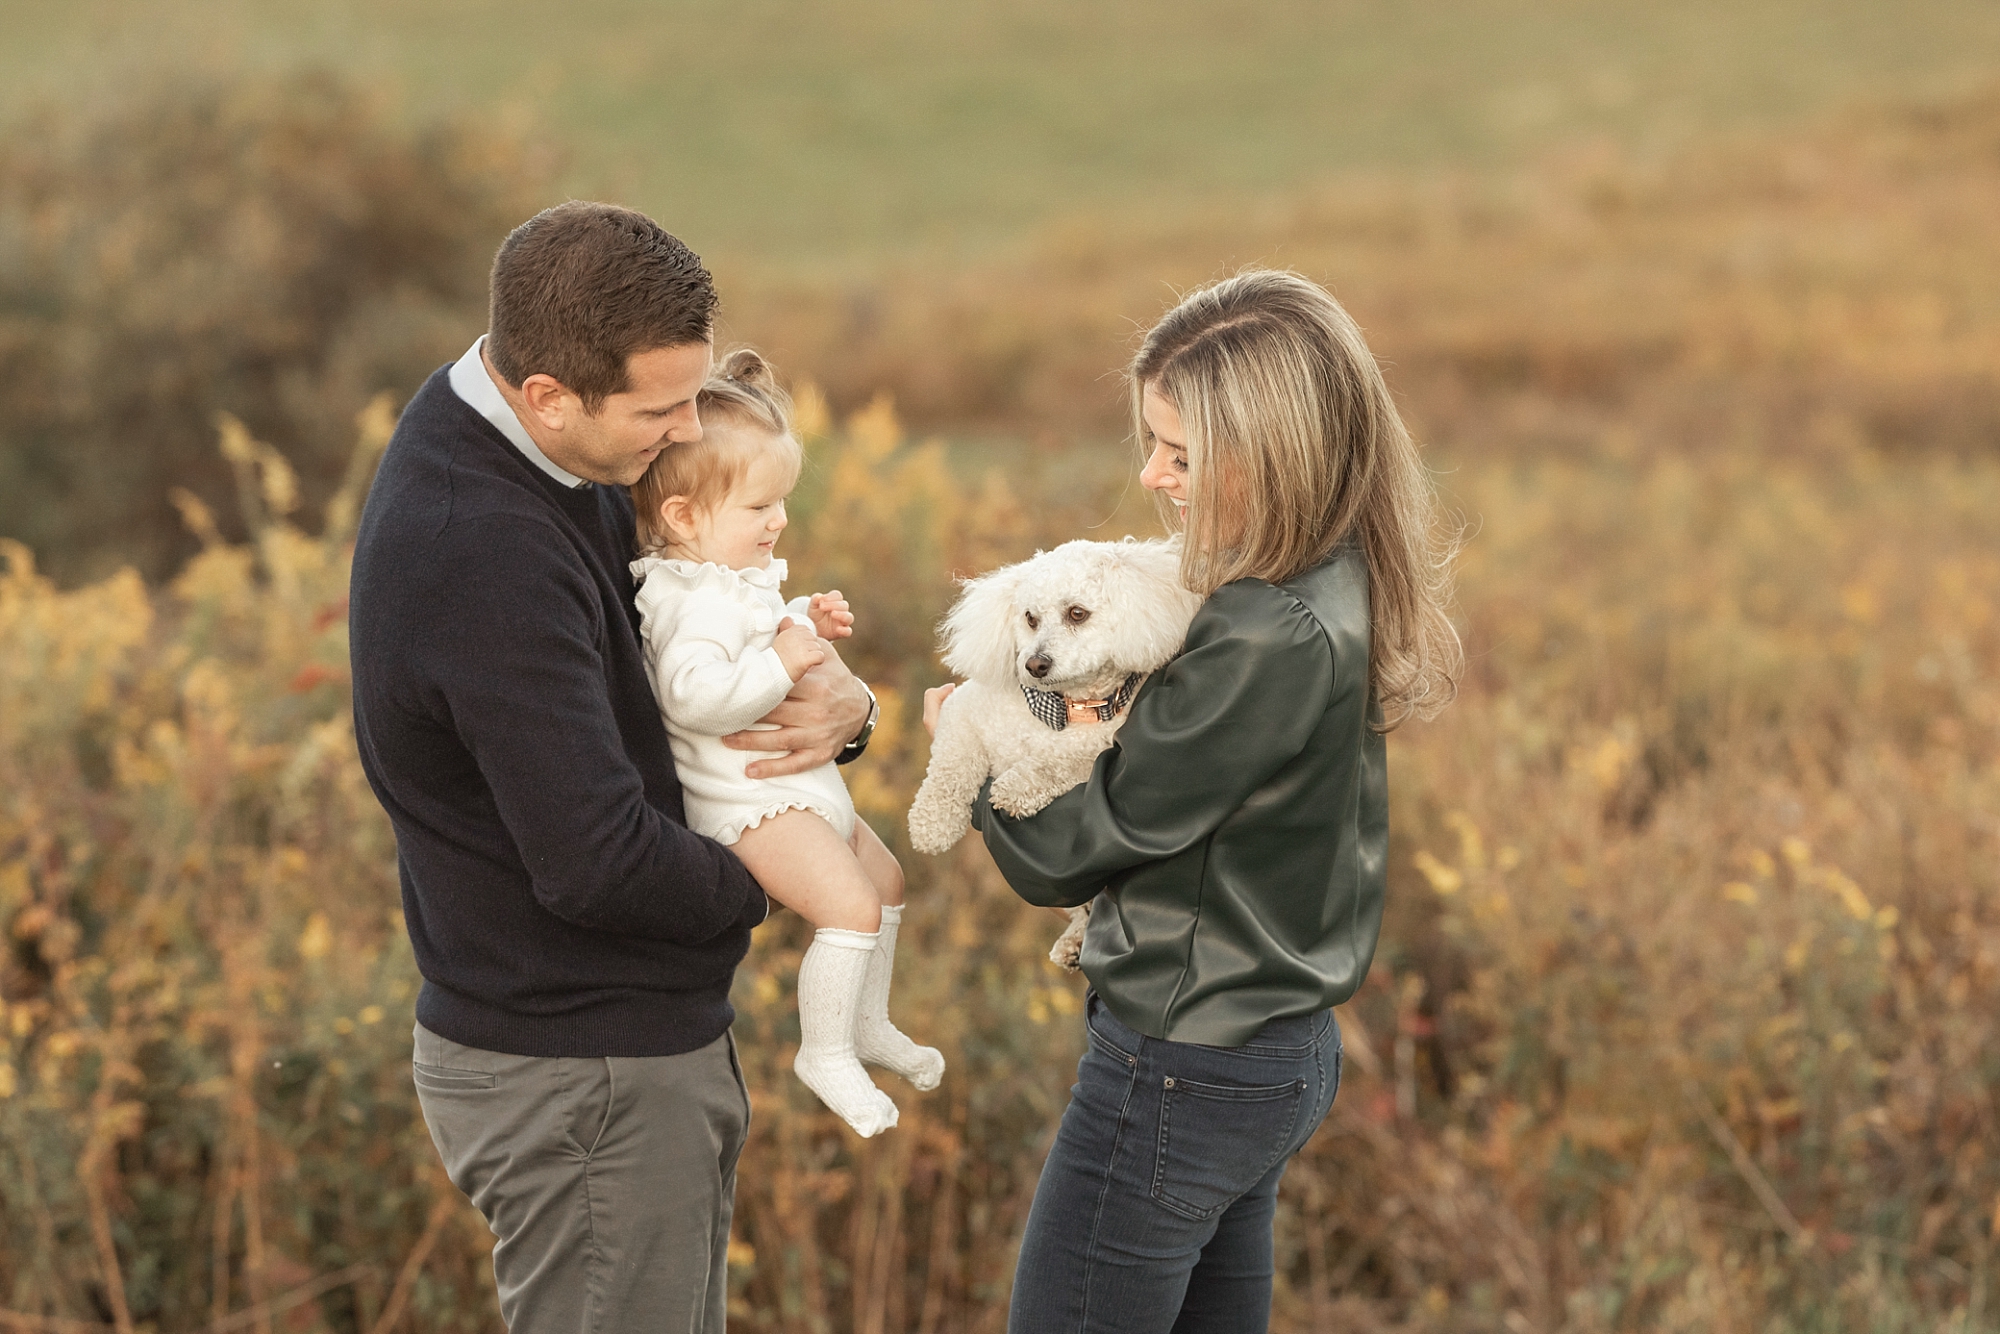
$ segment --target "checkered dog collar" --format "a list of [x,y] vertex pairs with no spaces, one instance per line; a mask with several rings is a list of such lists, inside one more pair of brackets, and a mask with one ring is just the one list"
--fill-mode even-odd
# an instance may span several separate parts
[[1071,723],[1108,722],[1118,715],[1132,699],[1142,674],[1134,673],[1128,676],[1116,692],[1109,699],[1091,700],[1070,700],[1059,691],[1037,690],[1025,685],[1021,687],[1031,713],[1040,721],[1053,730],[1062,731]]

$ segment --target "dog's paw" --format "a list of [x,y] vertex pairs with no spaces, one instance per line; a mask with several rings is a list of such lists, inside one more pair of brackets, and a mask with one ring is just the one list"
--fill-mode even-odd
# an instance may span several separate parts
[[940,856],[950,851],[963,836],[963,829],[957,835],[947,836],[931,833],[920,833],[913,827],[911,833],[912,848],[923,855]]
[[941,855],[950,850],[970,829],[969,817],[962,811],[958,812],[958,818],[954,820],[950,812],[938,809],[937,804],[921,802],[913,806],[909,814],[908,823],[912,846],[916,851],[928,855]]
[[1042,769],[1030,762],[1022,762],[994,778],[989,798],[993,806],[1017,818],[1032,816],[1044,808],[1072,784],[1053,788]]
[[989,791],[989,801],[993,807],[1015,817],[1023,817],[1035,813],[1040,807],[1028,808],[1026,785],[1021,779],[1017,768],[995,778]]
[[1069,917],[1069,924],[1053,945],[1050,952],[1050,960],[1071,973],[1080,969],[1080,955],[1089,914],[1088,904],[1081,907],[1067,910]]

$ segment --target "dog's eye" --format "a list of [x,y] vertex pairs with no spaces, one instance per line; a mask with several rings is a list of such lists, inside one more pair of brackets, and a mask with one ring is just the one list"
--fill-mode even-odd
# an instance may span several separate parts
[[1065,613],[1065,619],[1072,626],[1080,625],[1089,619],[1091,613],[1089,609],[1079,606],[1070,606]]
[[1039,625],[1039,618],[1033,611],[1026,614],[1026,620],[1027,624],[1030,629],[1038,629]]

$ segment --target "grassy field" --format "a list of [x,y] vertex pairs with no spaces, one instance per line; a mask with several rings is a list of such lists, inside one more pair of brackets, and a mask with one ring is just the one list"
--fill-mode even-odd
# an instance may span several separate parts
[[1985,0],[1755,0],[1654,4],[1639,0],[1339,0],[1220,6],[1209,0],[988,0],[771,5],[575,0],[553,25],[547,7],[509,0],[399,4],[384,0],[218,0],[192,7],[160,0],[88,0],[59,7],[8,0],[0,70],[0,115],[37,99],[80,100],[142,82],[156,72],[270,70],[317,62],[391,90],[412,116],[467,109],[545,128],[574,151],[568,186],[644,206],[707,254],[764,269],[823,272],[922,249],[952,255],[982,252],[1076,213],[1156,215],[1286,195],[1348,171],[1510,166],[1579,137],[1601,136],[1643,155],[1729,129],[1798,118],[1857,97],[1927,95],[1960,89],[2000,66],[2000,10]]
[[1994,221],[2000,185],[2000,87],[1964,98],[1841,112],[1787,133],[1711,142],[1650,162],[1612,148],[1576,152],[1504,178],[1353,179],[1269,205],[1142,218],[1080,220],[1008,253],[954,266],[914,259],[866,281],[763,280],[750,267],[725,271],[729,328],[811,375],[845,408],[887,391],[921,428],[961,432],[973,424],[1058,448],[1124,434],[1118,367],[1176,290],[1252,262],[1292,266],[1328,284],[1356,315],[1433,455],[1453,465],[1495,455],[1820,454],[1855,443],[1892,451],[1991,452],[2000,427],[2000,258]]

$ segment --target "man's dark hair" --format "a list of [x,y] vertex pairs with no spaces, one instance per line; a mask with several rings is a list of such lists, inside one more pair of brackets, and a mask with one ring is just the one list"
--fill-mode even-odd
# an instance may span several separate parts
[[548,374],[579,397],[586,411],[595,414],[608,396],[628,388],[627,361],[632,354],[709,341],[718,300],[710,275],[686,245],[638,211],[601,203],[571,201],[544,211],[515,229],[502,244],[493,263],[486,353],[498,374],[517,388],[532,374]]

